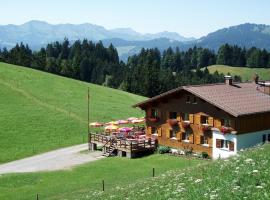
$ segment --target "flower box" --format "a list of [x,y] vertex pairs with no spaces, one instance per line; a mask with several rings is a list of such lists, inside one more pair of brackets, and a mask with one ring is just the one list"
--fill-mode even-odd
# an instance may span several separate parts
[[183,128],[187,128],[190,127],[190,121],[182,121],[182,126]]
[[168,119],[167,122],[170,126],[174,126],[178,124],[178,120],[176,119]]
[[148,120],[152,122],[156,122],[160,119],[157,117],[149,117]]
[[229,133],[230,133],[234,130],[230,127],[229,127],[224,126],[220,127],[220,132],[224,134]]
[[212,127],[208,124],[202,124],[201,127],[202,131],[205,132],[211,130]]

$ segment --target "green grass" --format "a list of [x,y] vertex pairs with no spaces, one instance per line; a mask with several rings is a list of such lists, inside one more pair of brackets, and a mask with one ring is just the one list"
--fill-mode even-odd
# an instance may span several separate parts
[[[40,199],[45,200],[72,199],[76,199],[80,196],[91,194],[97,191],[102,191],[102,180],[105,180],[105,190],[113,192],[115,187],[126,187],[126,185],[136,182],[139,180],[146,180],[152,176],[152,168],[155,168],[156,175],[158,176],[167,171],[174,169],[181,169],[196,165],[202,162],[201,160],[190,160],[183,158],[165,155],[154,154],[154,155],[149,156],[137,159],[130,159],[116,157],[104,159],[80,166],[70,171],[61,171],[37,173],[13,174],[0,176],[0,200],[11,200],[15,199],[20,200],[24,200],[35,199],[35,195],[39,192]],[[150,182],[151,185],[156,183]]]
[[102,192],[98,191],[94,192],[83,193],[75,198],[74,199],[86,200],[87,199],[123,199],[136,200],[143,199],[141,200],[183,199],[187,200],[200,199],[251,199],[270,199],[270,180],[269,176],[270,172],[270,144],[269,144],[249,150],[240,154],[240,156],[231,157],[230,159],[211,162],[192,167],[182,170],[172,170],[158,177],[140,181],[123,187],[118,187],[106,192]]
[[223,65],[211,65],[213,66],[209,66],[208,69],[210,73],[214,73],[216,71],[220,72],[218,73],[223,73],[225,76],[228,72],[229,73],[232,75],[236,75],[241,76],[243,82],[244,81],[251,81],[255,73],[257,73],[260,77],[261,80],[270,80],[270,68],[266,69],[267,68],[256,68],[238,67],[234,67]]
[[90,89],[90,121],[99,121],[104,122],[112,120],[126,118],[132,116],[136,116],[140,117],[145,114],[141,111],[130,106],[134,104],[145,99],[145,98],[125,92],[96,85],[70,79],[26,68],[2,63],[0,63],[0,141],[0,163],[6,162],[65,146],[86,142],[87,134],[87,94],[88,86]]

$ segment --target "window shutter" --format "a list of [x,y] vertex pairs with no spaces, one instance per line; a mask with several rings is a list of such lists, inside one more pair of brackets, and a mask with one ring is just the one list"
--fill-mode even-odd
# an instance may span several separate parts
[[161,127],[159,128],[158,129],[158,137],[162,137],[162,131]]
[[208,124],[211,126],[213,126],[214,122],[213,124],[213,117],[208,117]]
[[190,123],[194,123],[194,115],[193,114],[189,114],[189,119]]
[[147,134],[150,135],[151,135],[151,127],[147,127]]
[[181,141],[182,136],[181,132],[178,132],[176,135],[178,141]]
[[229,149],[230,151],[234,151],[234,142],[230,141],[229,144]]
[[189,139],[190,143],[194,143],[194,134],[189,134]]
[[166,138],[169,139],[170,137],[170,130],[168,128],[166,131]]
[[216,128],[222,127],[221,126],[221,121],[219,119],[215,119],[215,124],[214,124]]
[[221,148],[221,139],[216,139],[216,148]]
[[201,116],[197,114],[194,116],[194,123],[196,124],[200,124],[201,118]]

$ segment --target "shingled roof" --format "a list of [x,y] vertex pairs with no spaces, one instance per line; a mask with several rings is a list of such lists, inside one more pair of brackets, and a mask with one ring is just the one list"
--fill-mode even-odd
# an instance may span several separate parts
[[221,84],[214,84],[191,86],[185,86],[174,89],[159,95],[137,104],[133,107],[142,107],[148,104],[169,96],[173,94],[178,93],[184,90],[189,92],[197,96],[215,106],[236,117],[244,115],[249,115],[253,114],[266,112],[270,112],[270,96],[261,92],[260,88],[254,83],[248,82],[246,83],[235,83],[231,85],[223,83]]

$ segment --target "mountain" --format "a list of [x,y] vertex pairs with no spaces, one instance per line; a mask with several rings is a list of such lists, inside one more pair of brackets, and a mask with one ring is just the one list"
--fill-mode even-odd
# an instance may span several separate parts
[[73,24],[59,24],[53,25],[46,22],[33,20],[21,25],[4,25],[0,26],[0,46],[9,48],[14,46],[16,43],[23,42],[29,44],[30,48],[36,49],[49,43],[58,40],[63,40],[64,37],[66,37],[71,41],[87,38],[87,39],[95,41],[115,38],[119,38],[124,40],[135,41],[145,41],[155,39],[162,37],[175,40],[184,41],[188,41],[194,38],[186,38],[181,36],[177,33],[164,32],[155,34],[142,34],[135,31],[129,28],[121,28],[109,30],[104,28],[104,27],[87,23],[75,25]]
[[254,46],[260,48],[264,48],[268,50],[270,50],[270,27],[269,25],[259,24],[255,24],[245,23],[247,24],[243,24],[235,26],[231,26],[231,27],[218,30],[212,33],[210,33],[206,36],[194,41],[190,44],[185,46],[186,48],[195,45],[212,49],[217,50],[223,44],[228,43],[233,45],[237,45],[243,47],[249,48]]

